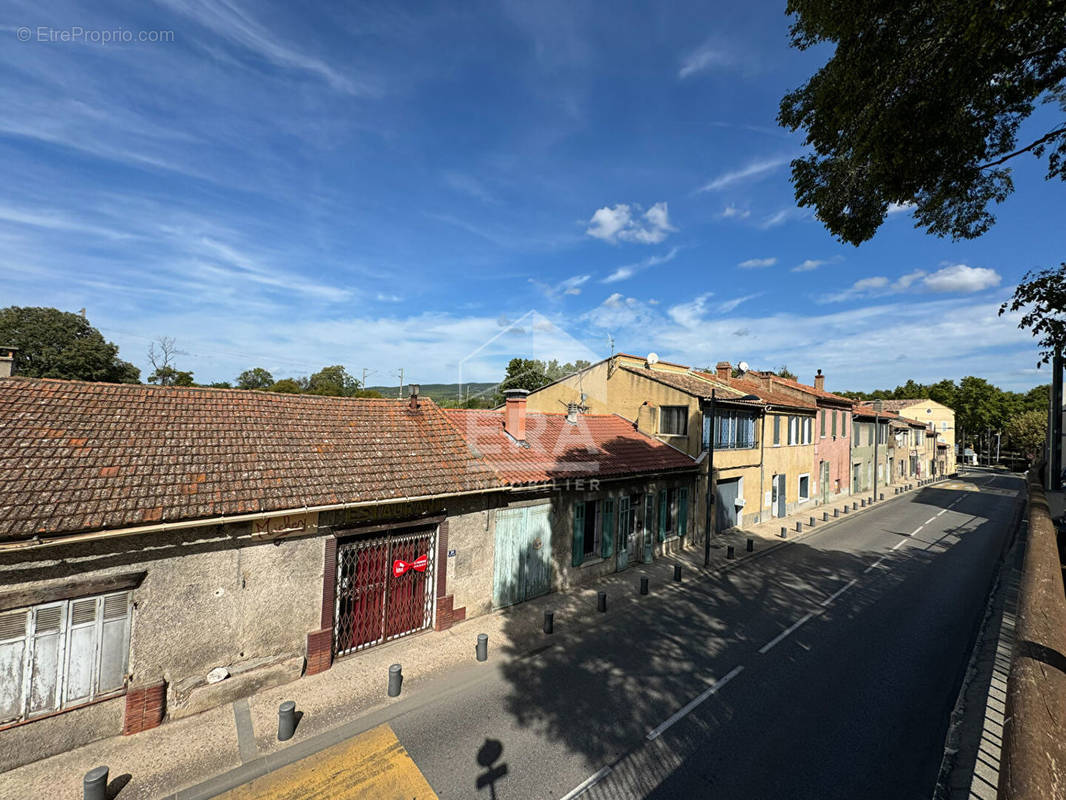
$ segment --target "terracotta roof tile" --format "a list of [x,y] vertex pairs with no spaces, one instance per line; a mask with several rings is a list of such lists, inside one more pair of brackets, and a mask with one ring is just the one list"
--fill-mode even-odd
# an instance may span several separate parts
[[761,402],[744,400],[746,392],[718,381],[714,376],[694,371],[683,373],[678,372],[634,367],[623,364],[618,367],[625,371],[663,384],[702,399],[709,399],[714,389],[717,400],[761,404]]
[[437,406],[423,398],[419,412],[409,411],[406,400],[330,398],[246,391],[72,382],[15,377],[0,382],[0,540],[28,538],[36,532],[48,534],[212,517],[254,511],[283,511],[300,507],[453,493],[500,487],[500,482],[489,467],[472,456],[465,443]]
[[695,468],[695,461],[687,455],[655,439],[635,430],[633,423],[617,415],[579,415],[575,423],[568,423],[564,414],[526,412],[526,446],[521,446],[504,431],[504,411],[446,409],[445,413],[474,452],[492,466],[506,483],[517,485],[582,477],[613,477],[629,474],[640,474]]

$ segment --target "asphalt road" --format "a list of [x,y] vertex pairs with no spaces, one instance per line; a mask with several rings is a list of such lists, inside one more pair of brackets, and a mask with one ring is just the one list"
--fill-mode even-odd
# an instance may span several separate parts
[[[440,798],[557,798],[581,796],[611,798],[923,798],[932,797],[950,715],[1003,548],[1022,480],[1008,475],[971,474],[953,482],[931,486],[847,520],[729,571],[616,608],[591,620],[581,639],[522,658],[495,659],[438,680],[431,694],[387,721]],[[501,743],[502,751],[490,763],[479,764],[476,757],[488,739]],[[557,615],[570,613],[562,599]]]

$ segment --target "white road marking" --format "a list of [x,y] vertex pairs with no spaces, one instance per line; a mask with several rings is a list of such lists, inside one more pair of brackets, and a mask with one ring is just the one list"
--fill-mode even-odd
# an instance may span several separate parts
[[827,606],[849,588],[857,583],[857,579],[852,579],[848,583],[826,599],[822,601],[821,606]]
[[897,550],[900,547],[906,542],[906,539],[900,539],[897,543],[890,548],[893,551]]
[[728,673],[658,726],[649,732],[646,737],[649,740],[653,740],[678,721],[688,714],[699,705],[713,695],[744,670],[744,665],[739,665]]
[[812,612],[807,614],[762,647],[759,651],[760,654],[764,654],[794,632],[808,621],[820,612]]
[[923,524],[919,526],[910,535],[911,536],[917,535],[925,526],[925,522]]
[[603,768],[588,778],[560,799],[561,800],[572,800],[580,795],[601,781],[610,774],[612,768],[608,766]]
[[938,512],[936,515],[938,517],[944,514],[948,509],[949,508],[945,508]]

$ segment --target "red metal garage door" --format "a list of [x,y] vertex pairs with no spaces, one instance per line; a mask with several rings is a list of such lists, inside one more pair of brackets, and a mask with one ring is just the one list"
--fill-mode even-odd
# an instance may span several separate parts
[[[432,625],[436,530],[434,529],[354,539],[337,543],[337,585],[334,630],[334,647],[336,655],[343,655],[391,639],[426,629]],[[399,576],[393,575],[393,565],[396,560],[411,564],[423,555],[427,558],[425,572],[409,569]]]

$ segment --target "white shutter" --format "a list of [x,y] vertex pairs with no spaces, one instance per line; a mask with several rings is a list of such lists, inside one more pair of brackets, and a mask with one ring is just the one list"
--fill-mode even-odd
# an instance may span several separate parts
[[97,597],[72,601],[71,605],[64,698],[65,704],[89,699],[92,695],[93,675],[96,660],[97,640]]
[[122,688],[128,660],[129,643],[129,614],[130,596],[128,592],[103,597],[102,630],[97,692],[101,694]]
[[62,655],[64,614],[66,603],[51,605],[34,608],[34,633],[32,642],[33,648],[29,677],[30,686],[28,711],[30,714],[52,710],[56,707],[58,698],[60,666],[62,662]]
[[24,657],[26,645],[29,614],[28,610],[0,613],[0,723],[14,719],[21,715],[23,704],[23,691]]

